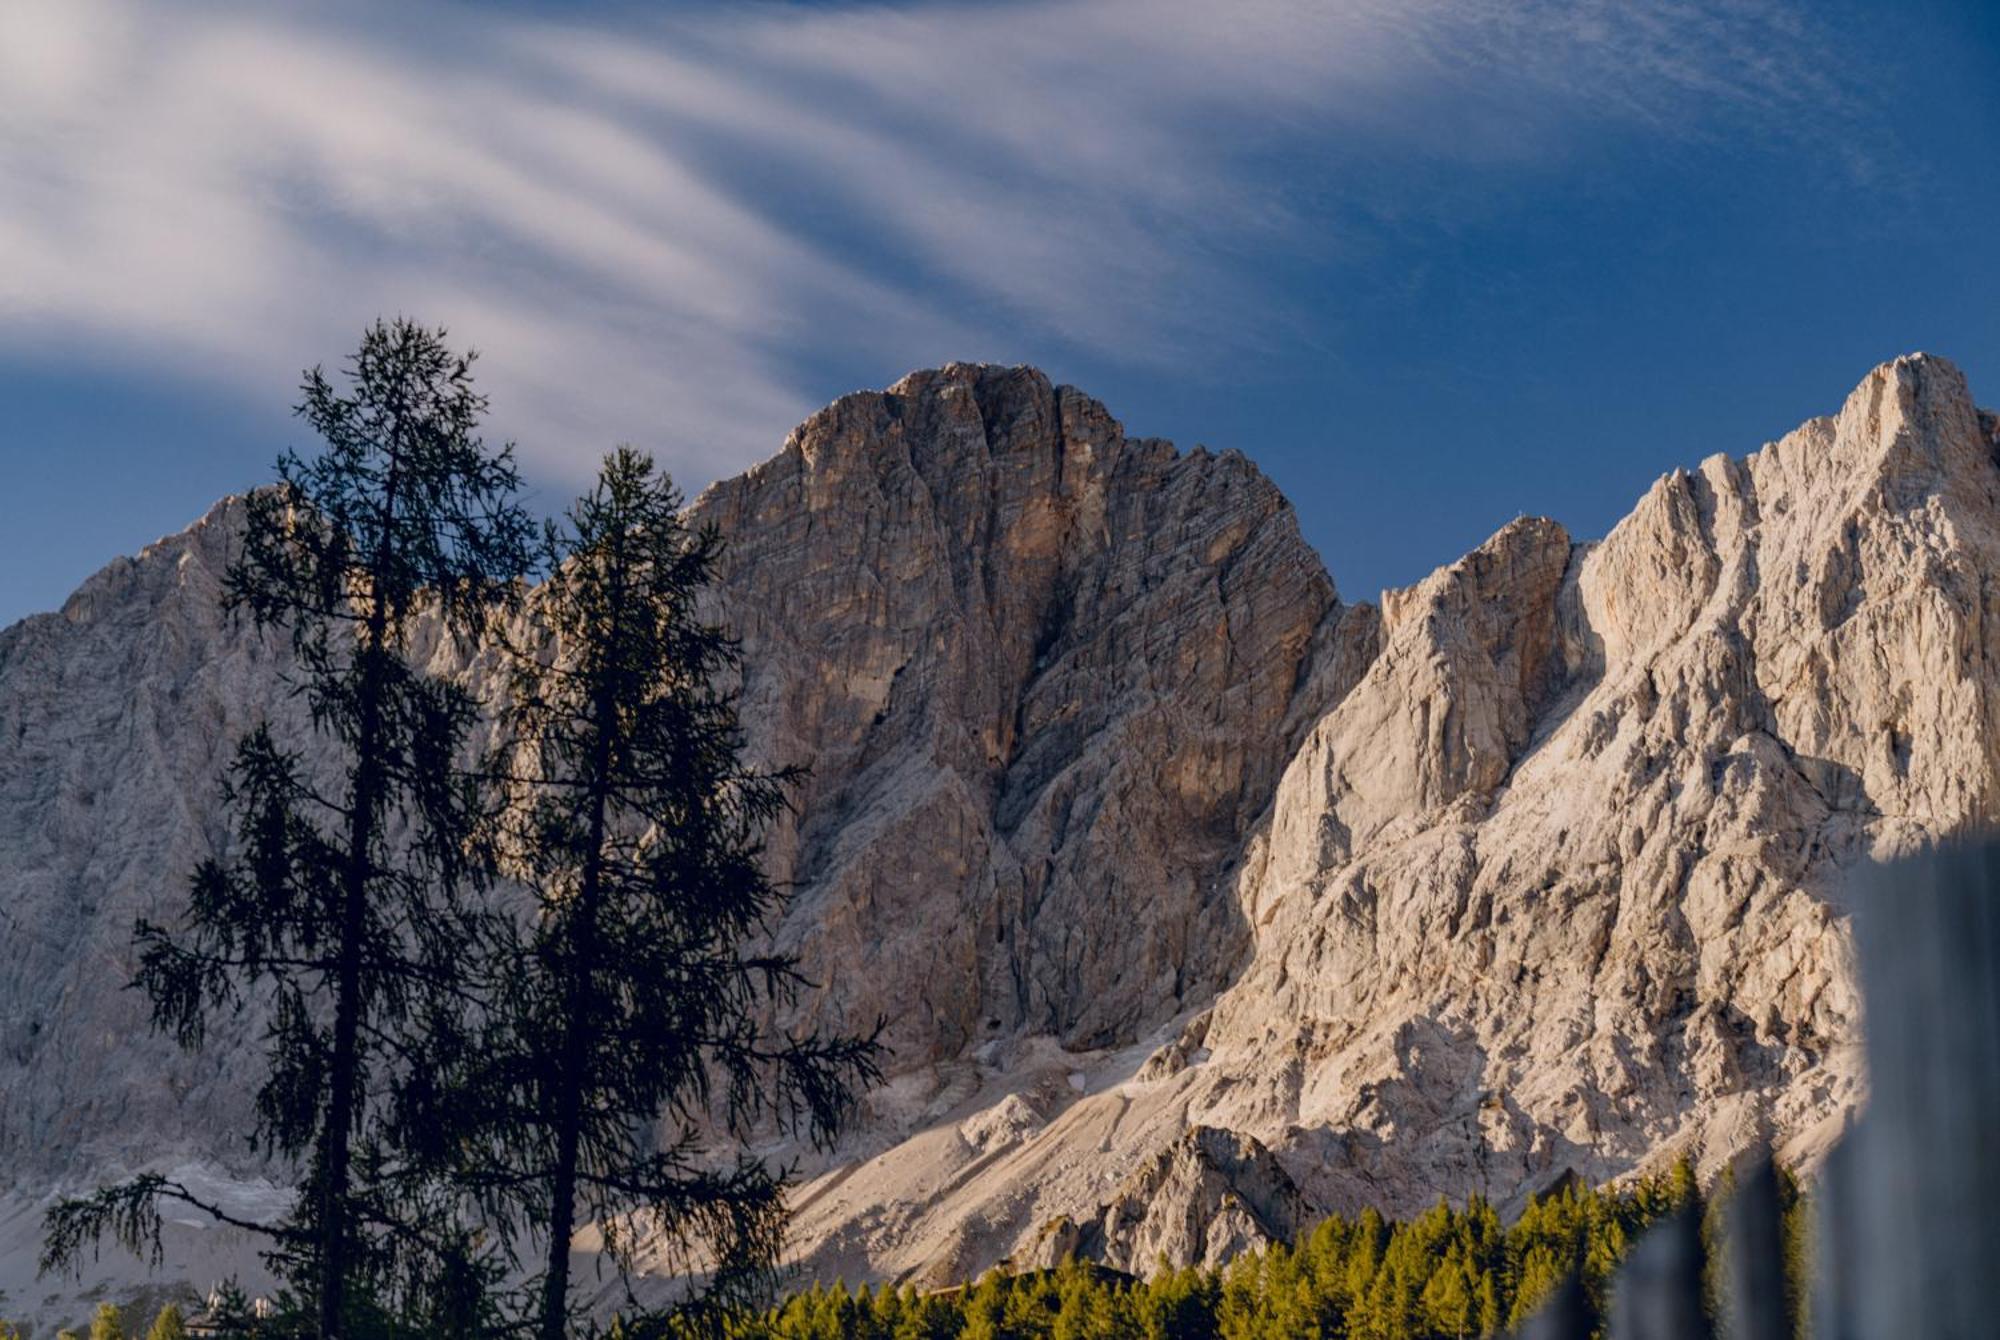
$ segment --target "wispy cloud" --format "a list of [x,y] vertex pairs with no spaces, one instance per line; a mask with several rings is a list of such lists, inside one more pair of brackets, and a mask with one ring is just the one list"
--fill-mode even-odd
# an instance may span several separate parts
[[948,357],[1089,354],[1149,362],[1238,357],[1285,335],[1294,313],[1260,258],[1274,248],[1338,258],[1376,215],[1477,207],[1477,189],[1425,195],[1411,181],[1472,180],[1553,161],[1606,131],[1676,139],[1724,134],[1794,135],[1851,101],[1795,4],[1473,0],[1052,0],[824,8],[737,5],[601,21],[472,7],[147,6],[126,0],[15,0],[0,12],[0,347],[66,347],[143,360],[268,398],[305,363],[338,353],[374,314],[399,311],[446,323],[482,348],[500,419],[540,471],[565,474],[616,438],[658,446],[691,484],[764,456],[810,404],[805,368],[870,365],[882,375]]

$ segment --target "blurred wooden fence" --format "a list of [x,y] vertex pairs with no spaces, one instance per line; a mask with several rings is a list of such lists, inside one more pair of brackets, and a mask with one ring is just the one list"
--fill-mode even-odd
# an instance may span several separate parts
[[[1870,1093],[1866,1114],[1831,1155],[1811,1189],[1814,1217],[1807,1326],[1815,1340],[1967,1340],[2000,1336],[2000,843],[1961,845],[1860,872],[1852,884],[1854,934],[1865,1006]],[[1778,1185],[1768,1158],[1759,1158],[1741,1176],[1725,1217],[1721,1332],[1727,1340],[1789,1340],[1799,1332],[1786,1297]],[[1656,1225],[1633,1249],[1613,1283],[1606,1328],[1611,1340],[1711,1340],[1716,1331],[1703,1310],[1704,1245],[1697,1216],[1691,1211]],[[1572,1281],[1520,1329],[1520,1340],[1580,1340],[1589,1333],[1583,1299]]]

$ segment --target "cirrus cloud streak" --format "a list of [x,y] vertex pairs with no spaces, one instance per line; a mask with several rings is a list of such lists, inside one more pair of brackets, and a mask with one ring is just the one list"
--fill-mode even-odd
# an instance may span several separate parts
[[762,457],[841,373],[874,380],[949,357],[1096,358],[1175,367],[1243,359],[1310,326],[1265,262],[1272,254],[1357,265],[1372,232],[1408,219],[1475,219],[1490,185],[1553,166],[1607,135],[1663,144],[1724,135],[1827,136],[1854,101],[1797,5],[1566,2],[1080,0],[845,7],[738,6],[597,19],[461,7],[146,6],[121,0],[18,0],[0,25],[0,350],[76,350],[267,399],[304,365],[349,347],[361,322],[397,310],[447,325],[482,349],[499,426],[519,437],[531,470],[567,479],[614,439],[641,441],[696,485]]

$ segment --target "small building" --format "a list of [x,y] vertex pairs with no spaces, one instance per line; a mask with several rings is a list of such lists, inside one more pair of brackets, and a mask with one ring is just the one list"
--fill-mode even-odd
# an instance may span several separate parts
[[246,1298],[240,1290],[231,1285],[217,1284],[210,1291],[201,1310],[186,1318],[184,1325],[189,1337],[222,1337],[246,1334],[276,1315],[275,1303],[267,1297]]

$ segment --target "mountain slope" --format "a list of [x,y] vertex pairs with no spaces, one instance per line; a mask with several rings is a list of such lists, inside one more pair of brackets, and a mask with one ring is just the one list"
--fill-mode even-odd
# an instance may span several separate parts
[[1352,683],[1373,647],[1374,612],[1343,607],[1280,494],[1239,454],[1178,453],[1164,442],[1127,439],[1101,405],[1030,370],[954,366],[841,400],[803,424],[776,459],[708,491],[692,508],[729,538],[721,611],[743,639],[746,719],[761,755],[814,769],[798,798],[802,820],[774,838],[774,873],[804,890],[783,934],[827,987],[816,1012],[856,1025],[887,1017],[898,1070],[955,1061],[986,1043],[1034,1032],[1080,1047],[1120,1041],[1224,985],[1248,941],[1225,877],[1302,731]]
[[[828,1273],[940,1280],[1070,1243],[1118,1263],[1231,1249],[1323,1210],[1372,1202],[1392,1211],[1479,1189],[1503,1202],[1569,1171],[1609,1178],[1685,1147],[1713,1162],[1767,1125],[1797,1158],[1820,1151],[1862,1095],[1839,871],[1857,859],[1994,817],[2000,641],[1985,573],[2000,570],[2000,431],[1948,363],[1918,355],[1876,369],[1841,409],[1753,455],[1667,476],[1603,542],[1577,545],[1555,522],[1521,519],[1461,561],[1374,607],[1341,603],[1277,491],[1244,459],[1126,438],[1101,405],[1030,370],[955,365],[840,400],[797,429],[780,455],[692,504],[732,542],[717,607],[744,638],[746,720],[759,758],[814,767],[771,860],[799,897],[778,933],[824,985],[804,1015],[851,1028],[886,1018],[895,1057],[856,1137],[798,1199],[801,1260]],[[128,978],[132,916],[169,914],[191,864],[222,841],[212,795],[232,738],[265,710],[286,717],[282,654],[225,623],[214,606],[236,519],[230,507],[93,578],[63,610],[0,632],[0,1158],[20,1196],[139,1164],[193,1162],[242,1180],[262,1171],[241,1142],[254,1018],[192,1062],[150,1036]],[[0,1289],[28,1289],[10,1228]]]
[[[1116,1188],[1199,1127],[1234,1131],[1267,1147],[1311,1208],[1407,1210],[1479,1190],[1505,1204],[1570,1172],[1607,1179],[1685,1151],[1711,1169],[1763,1132],[1796,1161],[1821,1154],[1864,1095],[1841,879],[1852,862],[1993,819],[2000,634],[1986,572],[2000,570],[2000,431],[1947,362],[1915,356],[1876,369],[1841,409],[1740,462],[1719,456],[1662,480],[1602,543],[1578,546],[1553,522],[1521,519],[1468,557],[1385,601],[1379,655],[1305,738],[1239,868],[1236,893],[1255,940],[1249,963],[1212,1006],[1159,1033],[1160,1046],[1054,1058],[1023,1050],[1014,1085],[1001,1078],[920,1138],[807,1189],[801,1251],[813,1269],[936,1280],[1008,1254],[1033,1260],[1064,1224],[1115,1220]],[[995,1149],[980,1136],[1001,1111],[1012,1135]],[[1073,1066],[1072,1099],[1055,1066]]]

